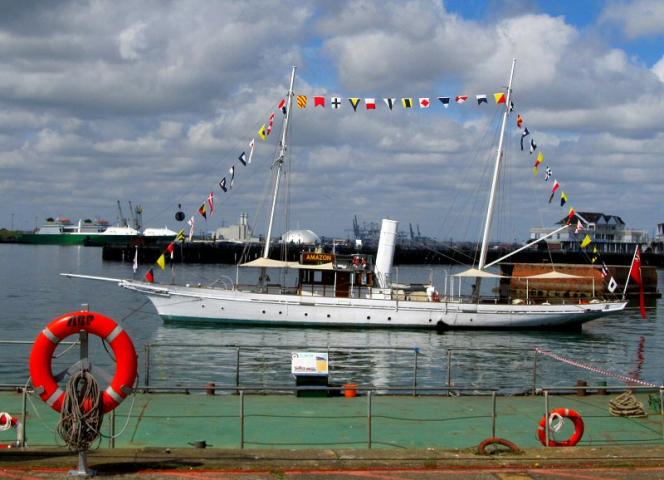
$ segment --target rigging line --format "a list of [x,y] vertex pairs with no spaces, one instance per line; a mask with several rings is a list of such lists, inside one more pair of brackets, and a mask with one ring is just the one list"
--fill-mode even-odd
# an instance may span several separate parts
[[[488,129],[485,129],[482,137],[479,142],[476,143],[472,160],[470,163],[462,164],[465,168],[461,169],[463,175],[460,183],[464,186],[467,182],[472,170],[471,166],[476,165],[480,154],[478,145],[484,144],[488,135]],[[444,216],[440,222],[440,228],[443,229],[448,222],[451,212],[457,212],[456,205],[458,201],[461,201],[461,195],[453,195],[451,204],[448,208]],[[466,235],[462,236],[462,239],[466,239],[467,231]]]

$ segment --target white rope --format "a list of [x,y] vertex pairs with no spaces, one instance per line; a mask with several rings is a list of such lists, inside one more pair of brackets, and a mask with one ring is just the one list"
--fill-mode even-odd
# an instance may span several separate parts
[[616,378],[626,383],[636,383],[644,386],[655,387],[658,385],[629,377],[596,367],[563,357],[559,355],[536,348],[536,353],[543,355],[567,364],[593,372],[604,376]]

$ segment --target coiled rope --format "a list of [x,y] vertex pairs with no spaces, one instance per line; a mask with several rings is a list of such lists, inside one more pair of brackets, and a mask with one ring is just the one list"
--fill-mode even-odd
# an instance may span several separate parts
[[77,451],[88,450],[93,441],[99,436],[103,420],[102,399],[98,384],[95,379],[88,371],[83,370],[72,375],[67,382],[60,419],[57,426],[57,432],[65,442],[70,450]]
[[638,417],[646,417],[647,415],[643,403],[638,401],[634,395],[629,390],[609,401],[609,411],[611,415],[615,416]]

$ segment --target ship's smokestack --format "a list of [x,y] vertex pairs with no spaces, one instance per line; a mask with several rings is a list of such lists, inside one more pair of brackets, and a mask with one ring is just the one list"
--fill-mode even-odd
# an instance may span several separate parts
[[378,248],[376,258],[375,267],[374,269],[378,282],[380,288],[387,288],[389,285],[389,278],[392,265],[396,239],[398,222],[394,220],[383,219],[382,222]]

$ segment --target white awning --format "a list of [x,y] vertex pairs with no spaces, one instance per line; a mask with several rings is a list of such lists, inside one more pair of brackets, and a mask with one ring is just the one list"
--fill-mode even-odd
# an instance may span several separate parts
[[453,275],[453,276],[458,277],[470,277],[475,278],[479,277],[482,278],[503,278],[501,275],[492,273],[490,272],[473,268],[463,271]]
[[334,268],[333,263],[329,262],[329,263],[314,265],[316,264],[301,264],[297,262],[290,262],[263,258],[262,256],[252,261],[239,265],[243,267],[266,268],[279,268],[298,269],[321,270],[333,270]]
[[536,279],[564,279],[593,278],[591,277],[586,277],[560,272],[554,270],[554,271],[547,272],[529,276],[521,277],[519,278]]

